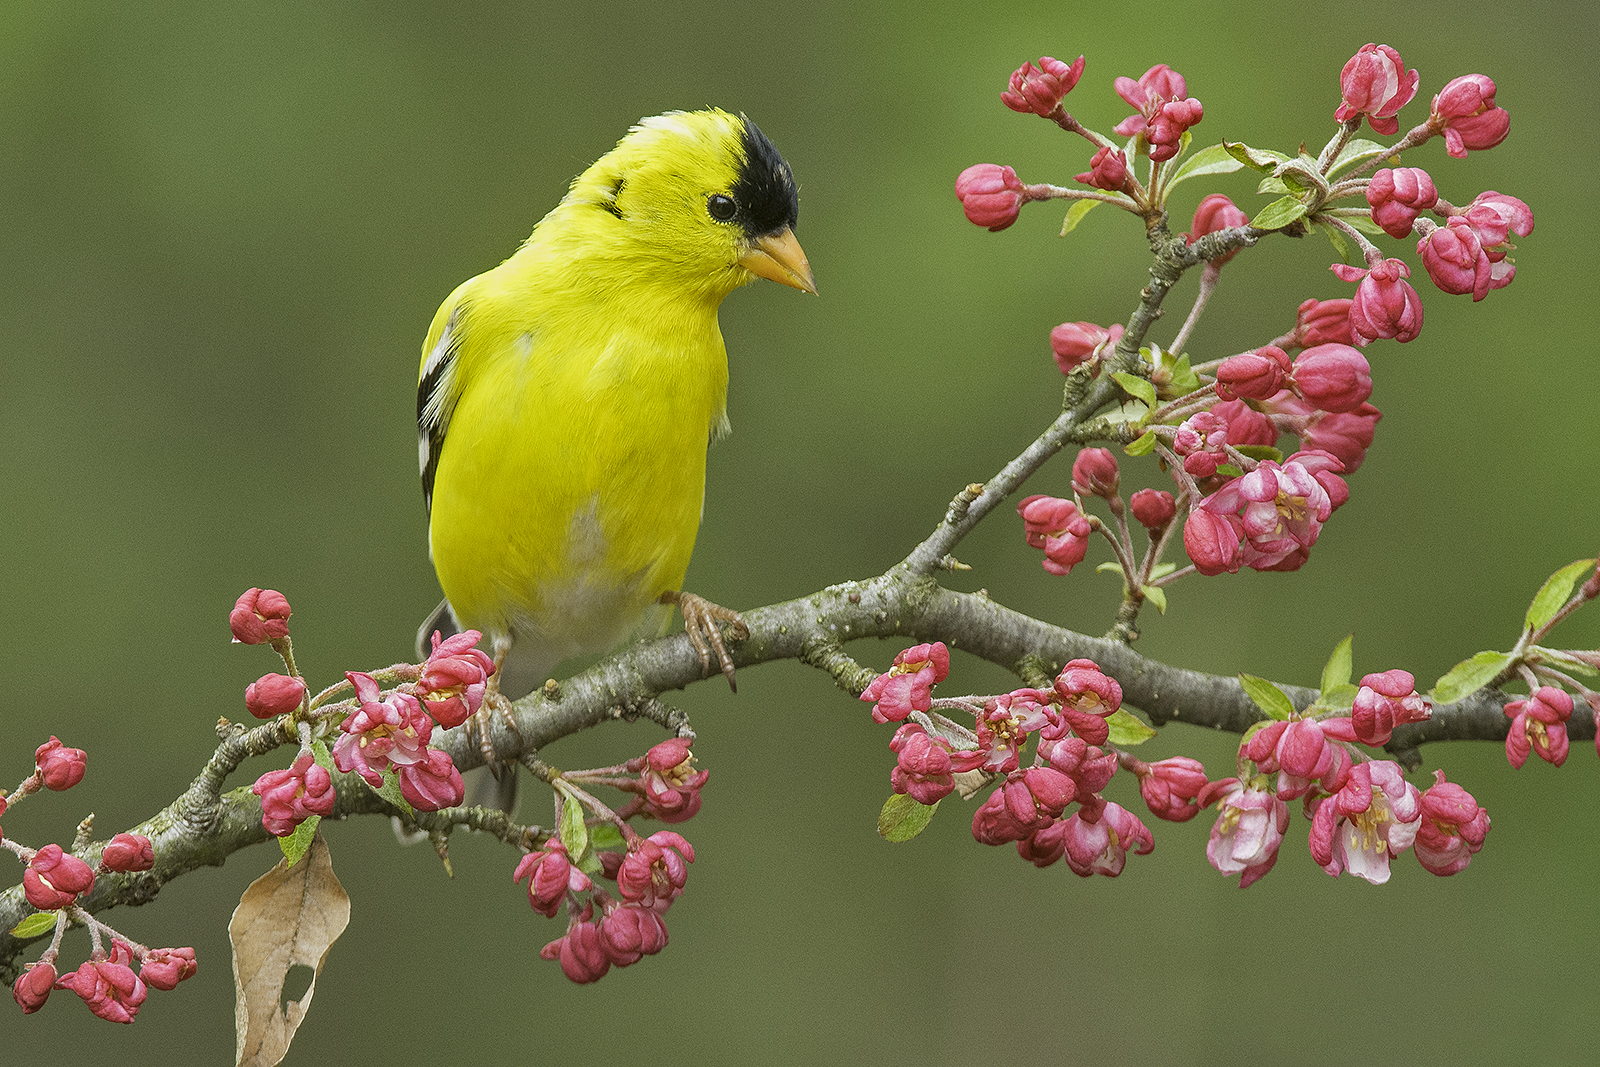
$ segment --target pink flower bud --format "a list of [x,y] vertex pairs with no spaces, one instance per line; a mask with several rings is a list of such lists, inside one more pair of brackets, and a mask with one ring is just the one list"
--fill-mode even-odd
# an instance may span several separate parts
[[1030,546],[1044,550],[1046,558],[1041,563],[1048,573],[1064,576],[1085,557],[1092,528],[1088,520],[1072,501],[1041,495],[1031,495],[1020,502],[1016,509],[1025,522],[1025,539]]
[[423,667],[417,694],[428,712],[443,728],[452,728],[461,724],[481,707],[489,678],[494,672],[494,663],[488,655],[475,647],[482,635],[477,630],[468,630],[441,641],[437,631],[432,636],[433,650]]
[[1146,488],[1133,493],[1130,504],[1134,516],[1145,528],[1153,533],[1165,528],[1175,515],[1176,505],[1171,493],[1164,491]]
[[1464,217],[1451,216],[1445,226],[1434,228],[1418,242],[1417,250],[1430,277],[1441,291],[1454,295],[1472,294],[1474,301],[1481,300],[1493,286],[1493,265],[1484,250],[1476,233]]
[[278,837],[288,836],[306,819],[313,815],[323,816],[331,814],[336,797],[329,772],[315,762],[312,753],[303,750],[288,770],[268,771],[261,775],[252,787],[252,792],[261,797],[264,829]]
[[1479,806],[1472,795],[1457,785],[1447,782],[1443,770],[1435,770],[1436,784],[1421,795],[1422,818],[1414,844],[1416,854],[1423,867],[1435,875],[1450,876],[1466,868],[1474,854],[1481,849],[1490,826],[1487,811]]
[[1509,114],[1495,104],[1496,84],[1485,75],[1472,74],[1456,78],[1448,83],[1433,100],[1430,123],[1436,130],[1443,129],[1449,156],[1464,159],[1470,150],[1482,150],[1494,147],[1504,140],[1509,131]]
[[1270,418],[1251,407],[1241,399],[1214,403],[1209,410],[1211,414],[1223,419],[1226,424],[1225,442],[1234,446],[1256,445],[1272,447],[1276,443],[1278,432]]
[[396,770],[401,794],[413,808],[423,811],[433,811],[461,804],[464,797],[464,784],[461,776],[447,753],[429,748],[423,759],[415,763],[396,766]]
[[297,710],[301,705],[306,689],[303,679],[270,672],[247,687],[245,697],[246,709],[256,718],[265,720]]
[[1281,348],[1269,345],[1250,353],[1233,356],[1222,361],[1216,372],[1215,392],[1220,399],[1227,401],[1241,398],[1268,399],[1281,389],[1291,369],[1291,360]]
[[1419,168],[1380,169],[1372,177],[1365,194],[1372,211],[1372,220],[1393,238],[1404,238],[1410,235],[1413,223],[1421,211],[1432,208],[1437,202],[1437,192],[1427,172]]
[[1011,110],[1022,113],[1033,113],[1043,117],[1050,117],[1061,103],[1062,99],[1079,81],[1085,66],[1085,59],[1082,55],[1070,66],[1049,56],[1040,58],[1038,69],[1027,61],[1010,76],[1010,90],[1001,92],[1002,102]]
[[1056,361],[1063,374],[1068,374],[1079,365],[1091,360],[1100,361],[1113,350],[1124,332],[1124,328],[1120,323],[1106,328],[1087,322],[1061,323],[1050,331],[1050,339],[1052,350]]
[[897,753],[898,763],[891,773],[891,785],[895,793],[909,795],[921,804],[932,805],[950,794],[954,788],[951,756],[952,746],[942,738],[929,735],[920,724],[904,723],[897,731],[890,744],[891,750]]
[[1190,510],[1184,526],[1183,534],[1185,550],[1200,574],[1212,576],[1224,573],[1236,573],[1241,565],[1240,550],[1241,531],[1235,524],[1239,521],[1231,515],[1220,515],[1195,506]]
[[13,998],[26,1015],[39,1011],[43,1007],[57,979],[57,972],[52,963],[39,962],[30,965],[16,981],[13,986]]
[[663,913],[683,891],[687,875],[687,864],[694,861],[694,851],[689,842],[676,832],[663,830],[658,832],[630,847],[620,864],[616,873],[618,891],[623,900]]
[[1197,760],[1182,756],[1170,758],[1136,768],[1142,796],[1153,814],[1165,820],[1179,822],[1187,821],[1199,813],[1201,807],[1195,800],[1208,783],[1203,765]]
[[1462,213],[1477,235],[1491,261],[1499,262],[1505,257],[1509,235],[1524,237],[1532,233],[1534,222],[1531,209],[1518,198],[1492,191],[1487,191],[1478,195]]
[[1340,74],[1342,101],[1334,114],[1337,121],[1344,122],[1365,114],[1374,132],[1384,135],[1393,135],[1398,132],[1397,114],[1415,95],[1419,79],[1416,69],[1406,71],[1399,53],[1389,45],[1365,44],[1345,65]]
[[876,702],[872,714],[874,721],[881,723],[904,721],[914,711],[928,711],[931,707],[931,688],[949,675],[949,651],[941,641],[914,646],[898,654],[890,670],[873,681],[861,695],[860,700]]
[[1344,298],[1320,301],[1313,298],[1305,301],[1299,306],[1296,327],[1292,334],[1291,347],[1313,347],[1320,344],[1332,342],[1348,344],[1354,344],[1350,329],[1350,311],[1353,301]]
[[1371,447],[1375,433],[1375,426],[1382,416],[1381,412],[1368,402],[1349,413],[1332,413],[1320,416],[1301,433],[1302,444],[1306,449],[1322,450],[1336,457],[1342,464],[1345,473],[1353,473],[1362,465],[1367,450]]
[[102,852],[101,866],[108,871],[123,872],[149,871],[154,866],[153,845],[146,836],[129,833],[118,833]]
[[[1186,237],[1187,243],[1192,244],[1203,236],[1228,228],[1248,226],[1249,218],[1225,194],[1211,194],[1204,198],[1197,207],[1192,224],[1192,238]],[[1212,261],[1213,266],[1219,267],[1231,260],[1237,253],[1236,249]]]
[[1081,494],[1100,496],[1109,500],[1118,494],[1119,472],[1117,460],[1109,450],[1102,448],[1086,448],[1079,451],[1072,468],[1072,483],[1075,491]]
[[176,948],[160,948],[149,950],[139,972],[140,978],[151,987],[165,991],[174,990],[179,983],[195,975],[198,969],[194,949],[190,947]]
[[1159,162],[1175,157],[1184,130],[1200,122],[1203,115],[1202,104],[1196,99],[1188,97],[1184,78],[1165,64],[1159,64],[1149,69],[1137,81],[1124,77],[1117,78],[1114,84],[1118,95],[1138,112],[1115,127],[1115,132],[1124,138],[1143,133],[1149,145],[1151,161]]
[[612,964],[619,967],[632,965],[645,955],[657,954],[668,942],[668,934],[660,915],[645,908],[624,904],[608,907],[599,925],[601,947]]
[[544,946],[539,954],[546,959],[559,959],[563,972],[569,980],[577,984],[587,984],[597,981],[607,973],[611,964],[598,926],[578,916],[574,916],[565,936]]
[[1378,338],[1393,338],[1403,343],[1415,339],[1420,333],[1423,316],[1421,301],[1413,288],[1404,279],[1410,275],[1409,267],[1401,260],[1391,258],[1368,270],[1342,264],[1334,264],[1329,269],[1343,280],[1360,283],[1349,314],[1353,342],[1361,348]]
[[1088,171],[1075,175],[1074,180],[1092,187],[1110,191],[1123,191],[1128,184],[1126,159],[1121,150],[1107,145],[1097,150],[1091,160],[1091,165]]
[[566,848],[558,839],[552,838],[542,850],[523,856],[514,870],[514,883],[528,879],[529,902],[535,911],[547,917],[554,917],[569,893],[584,892],[593,886],[590,878],[571,864]]
[[86,771],[86,751],[64,746],[53,734],[50,740],[36,749],[35,760],[40,779],[45,788],[55,791],[63,791],[77,785],[82,779]]
[[1293,378],[1297,391],[1318,410],[1333,412],[1350,412],[1360,407],[1371,395],[1372,385],[1369,363],[1359,351],[1352,347],[1340,344],[1324,344],[1304,351],[1293,364]]
[[1011,167],[991,164],[979,164],[966,168],[957,178],[955,190],[968,220],[993,231],[1004,230],[1016,221],[1025,198],[1023,185]]
[[25,869],[23,878],[25,895],[30,904],[42,911],[60,909],[74,902],[78,894],[86,892],[93,887],[95,879],[94,871],[90,866],[54,844],[49,844],[38,851]]
[[70,989],[79,995],[95,1015],[106,1020],[125,1024],[133,1022],[138,1011],[147,996],[147,987],[128,965],[132,959],[131,947],[119,940],[114,942],[110,958],[86,960],[76,971],[65,974],[57,981],[57,987]]
[[1555,766],[1562,766],[1568,754],[1569,746],[1566,724],[1572,714],[1573,704],[1571,696],[1561,689],[1544,685],[1528,698],[1509,702],[1504,706],[1504,714],[1513,719],[1505,743],[1508,760],[1514,768],[1521,769],[1531,751]]
[[238,643],[259,644],[286,637],[288,633],[288,620],[291,614],[290,606],[284,595],[275,590],[251,588],[239,598],[229,617],[233,638]]
[[694,770],[693,755],[687,739],[671,738],[652,747],[646,755],[639,785],[646,815],[670,824],[686,821],[698,812],[702,803],[700,790],[709,777],[709,770]]

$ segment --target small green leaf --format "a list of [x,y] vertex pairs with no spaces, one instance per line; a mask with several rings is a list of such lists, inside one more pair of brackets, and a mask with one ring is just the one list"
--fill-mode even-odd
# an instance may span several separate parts
[[1269,726],[1273,720],[1259,720],[1246,729],[1240,740],[1240,750],[1258,733]]
[[608,822],[602,822],[590,829],[589,834],[591,849],[611,849],[622,848],[625,844],[625,840],[616,826]]
[[1290,158],[1272,150],[1255,149],[1243,143],[1232,143],[1224,141],[1222,147],[1230,156],[1246,166],[1263,173],[1272,173],[1283,162]]
[[1353,139],[1345,145],[1328,171],[1330,177],[1337,175],[1339,171],[1383,154],[1387,150],[1386,146],[1364,139]]
[[1157,731],[1127,711],[1120,709],[1105,719],[1110,729],[1109,741],[1114,744],[1125,747],[1141,744],[1157,735]]
[[383,773],[383,786],[372,790],[409,816],[414,815],[414,810],[399,790],[398,775],[392,767]]
[[1115,372],[1111,376],[1128,394],[1143,401],[1152,408],[1156,405],[1156,395],[1154,387],[1147,379],[1125,372]]
[[1173,572],[1178,568],[1175,563],[1168,562],[1155,565],[1151,570],[1150,575],[1152,579],[1160,579]]
[[1289,720],[1295,711],[1292,700],[1280,688],[1268,680],[1241,672],[1239,676],[1241,685],[1246,693],[1255,704],[1272,719],[1282,721]]
[[1588,676],[1600,676],[1600,670],[1593,664],[1577,658],[1569,653],[1540,646],[1532,646],[1529,650],[1531,660],[1536,658],[1541,662],[1559,666],[1564,670]]
[[1325,223],[1319,222],[1316,227],[1327,236],[1339,257],[1341,262],[1348,263],[1350,262],[1352,252],[1350,244],[1344,233],[1336,227]]
[[1177,359],[1170,369],[1170,387],[1174,396],[1182,396],[1199,389],[1201,385],[1198,375],[1192,370],[1189,356],[1185,354]]
[[1071,233],[1089,212],[1105,201],[1096,199],[1081,199],[1074,202],[1067,212],[1059,236],[1064,237]]
[[1146,455],[1153,451],[1158,438],[1155,431],[1151,430],[1146,432],[1125,447],[1123,451],[1127,455],[1136,457]]
[[1349,683],[1352,676],[1353,658],[1353,634],[1347,636],[1337,645],[1323,669],[1321,677],[1321,690],[1326,692],[1339,685]]
[[1550,622],[1569,599],[1573,585],[1595,566],[1596,560],[1591,558],[1576,561],[1563,567],[1550,576],[1536,595],[1525,616],[1525,629],[1530,632],[1541,628]]
[[1155,605],[1159,614],[1165,615],[1167,607],[1167,599],[1163,588],[1150,585],[1142,585],[1141,590],[1146,599]]
[[1482,651],[1456,665],[1435,683],[1430,698],[1434,704],[1441,705],[1455,703],[1485,686],[1513,660],[1510,654],[1492,651]]
[[278,838],[278,844],[288,866],[293,867],[310,848],[321,816],[311,815],[298,825],[293,833],[287,836]]
[[1294,192],[1283,180],[1275,176],[1269,176],[1261,180],[1258,184],[1255,191],[1258,195],[1268,195],[1281,196]]
[[1279,463],[1283,462],[1284,454],[1274,446],[1252,445],[1238,445],[1234,448],[1241,453],[1252,459],[1259,461],[1268,460]]
[[1114,573],[1122,577],[1123,573],[1121,565],[1113,561],[1108,561],[1097,564],[1096,573]]
[[1217,144],[1200,150],[1183,162],[1166,184],[1169,189],[1180,182],[1196,176],[1230,173],[1238,170],[1243,164],[1231,155],[1223,145]]
[[19,939],[33,938],[53,931],[57,921],[58,912],[54,910],[33,913],[22,920],[9,931],[10,935]]
[[1334,710],[1349,709],[1353,704],[1354,699],[1359,692],[1359,688],[1353,684],[1347,682],[1334,685],[1321,693],[1318,699],[1318,704],[1327,709]]
[[1305,216],[1307,209],[1306,205],[1292,196],[1284,196],[1263,208],[1251,221],[1251,226],[1264,230],[1277,230],[1292,224]]
[[1242,476],[1244,472],[1238,467],[1232,464],[1220,464],[1217,469],[1217,473],[1227,478],[1237,478]]
[[581,857],[589,845],[589,838],[582,804],[574,796],[566,795],[563,800],[559,826],[560,839],[571,857]]
[[893,793],[884,804],[878,820],[878,831],[886,840],[897,843],[909,840],[920,834],[930,822],[940,803],[925,806],[908,795]]
[[1358,216],[1343,217],[1343,221],[1362,232],[1371,235],[1383,233],[1382,227],[1376,223],[1368,215],[1356,215]]

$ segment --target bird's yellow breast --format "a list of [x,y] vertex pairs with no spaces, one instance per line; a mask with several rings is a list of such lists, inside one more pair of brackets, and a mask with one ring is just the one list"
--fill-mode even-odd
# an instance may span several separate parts
[[717,302],[639,280],[565,276],[561,264],[526,247],[516,258],[466,284],[443,310],[455,313],[457,397],[434,483],[429,543],[443,589],[462,625],[546,644],[558,657],[609,647],[647,618],[663,592],[679,589],[691,555],[703,504],[706,448],[725,411],[727,360],[716,318]]

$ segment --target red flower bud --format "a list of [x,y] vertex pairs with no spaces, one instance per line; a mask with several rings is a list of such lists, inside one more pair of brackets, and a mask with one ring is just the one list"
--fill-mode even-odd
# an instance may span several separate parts
[[101,866],[110,871],[121,872],[133,872],[150,870],[154,866],[153,845],[146,836],[129,833],[118,833],[102,852]]
[[246,707],[250,714],[259,719],[270,719],[282,714],[291,713],[300,707],[307,687],[302,679],[274,673],[263,676],[247,687],[245,695]]
[[1073,488],[1080,494],[1100,496],[1109,499],[1117,495],[1119,483],[1119,472],[1116,458],[1109,450],[1102,448],[1085,448],[1080,451],[1074,461],[1072,471]]
[[24,872],[24,890],[27,901],[40,910],[57,910],[73,903],[78,894],[88,891],[94,885],[95,875],[89,865],[61,849],[59,845],[49,844],[37,852]]
[[84,776],[86,769],[86,753],[82,750],[66,747],[53,735],[49,741],[37,748],[35,756],[37,768],[45,788],[55,791],[64,791],[79,783]]
[[146,956],[140,970],[140,978],[151,987],[166,991],[174,989],[178,983],[198,973],[194,949],[190,947],[152,949]]
[[1331,412],[1352,412],[1361,406],[1373,391],[1368,361],[1357,349],[1341,344],[1325,344],[1307,350],[1295,361],[1293,377],[1298,392],[1319,410]]
[[1268,345],[1256,351],[1227,358],[1218,366],[1214,389],[1220,400],[1229,401],[1241,398],[1268,399],[1281,389],[1292,365],[1288,355],[1279,347]]
[[1131,499],[1131,509],[1137,521],[1153,533],[1162,529],[1175,517],[1175,500],[1170,492],[1146,488],[1135,492]]
[[1081,54],[1071,66],[1048,56],[1040,58],[1038,70],[1027,61],[1010,76],[1010,90],[1001,92],[1002,102],[1011,110],[1022,113],[1033,113],[1043,117],[1050,117],[1060,104],[1062,99],[1079,81],[1085,66],[1085,59]]
[[43,1007],[57,979],[57,971],[51,963],[40,962],[31,965],[16,981],[13,986],[13,998],[25,1014],[30,1014],[38,1011]]
[[1406,71],[1399,53],[1390,46],[1369,43],[1361,48],[1345,65],[1340,76],[1342,103],[1335,111],[1335,118],[1342,123],[1365,114],[1374,132],[1384,135],[1393,135],[1398,132],[1397,113],[1415,94],[1419,79],[1417,70]]
[[229,617],[233,637],[236,642],[248,644],[259,644],[286,637],[288,633],[288,620],[291,614],[290,606],[283,594],[274,590],[251,588],[239,598]]
[[1023,185],[1011,167],[991,164],[978,164],[968,168],[959,175],[955,185],[956,194],[962,202],[964,212],[969,221],[994,231],[1005,229],[1016,221],[1025,198]]

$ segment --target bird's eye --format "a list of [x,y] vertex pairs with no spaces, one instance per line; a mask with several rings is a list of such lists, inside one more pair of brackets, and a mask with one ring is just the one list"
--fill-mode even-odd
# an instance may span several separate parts
[[708,211],[712,218],[718,221],[725,222],[732,220],[737,212],[737,204],[731,197],[723,194],[715,194],[709,197],[707,204]]

